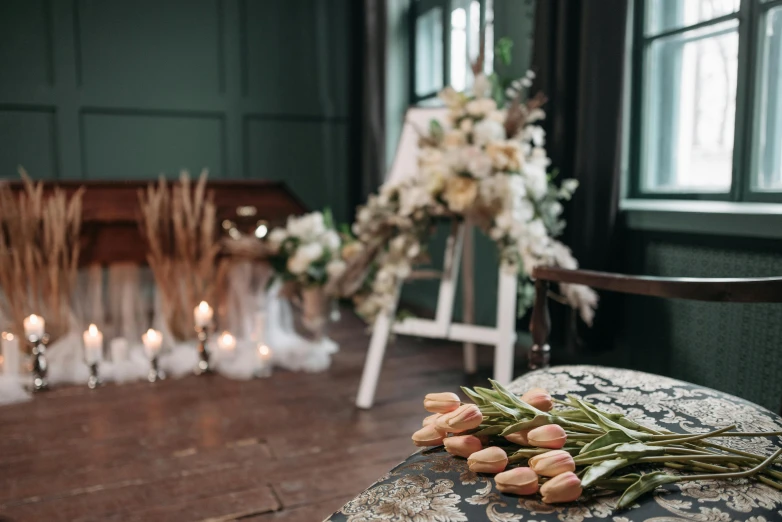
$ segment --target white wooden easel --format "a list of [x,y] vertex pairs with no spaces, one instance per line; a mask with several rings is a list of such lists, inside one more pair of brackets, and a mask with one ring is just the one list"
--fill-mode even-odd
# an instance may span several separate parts
[[[410,318],[398,322],[394,320],[402,284],[397,288],[393,308],[382,313],[376,318],[358,392],[356,403],[359,408],[371,408],[373,401],[388,340],[391,333],[464,342],[463,352],[465,371],[473,374],[476,370],[476,344],[495,346],[494,379],[504,385],[512,380],[516,334],[515,329],[517,294],[517,271],[507,267],[499,267],[497,298],[497,322],[495,328],[470,324],[474,320],[472,226],[462,222],[448,237],[442,274],[438,274],[440,282],[436,312],[434,320]],[[389,179],[398,179],[416,168],[418,134],[415,127],[425,129],[433,118],[443,120],[446,112],[442,109],[416,109],[408,109],[399,145]],[[453,308],[460,262],[464,262],[463,279],[463,314],[465,323],[453,323]]]

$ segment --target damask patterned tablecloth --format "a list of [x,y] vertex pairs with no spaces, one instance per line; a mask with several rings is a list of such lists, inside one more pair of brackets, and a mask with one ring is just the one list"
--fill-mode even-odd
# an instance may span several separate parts
[[[782,491],[751,479],[727,481],[707,480],[660,487],[653,493],[640,498],[634,508],[619,511],[614,508],[620,494],[608,492],[582,497],[577,503],[545,505],[536,497],[520,497],[498,493],[490,476],[469,471],[466,460],[450,456],[441,447],[416,452],[328,519],[333,522],[453,522],[476,521],[505,522],[537,522],[550,521],[573,522],[605,520],[615,522],[677,522],[682,521],[715,522],[749,521],[754,522],[782,521]],[[593,366],[560,366],[527,374],[513,382],[509,388],[519,394],[533,387],[542,387],[558,398],[573,394],[589,400],[608,411],[624,413],[634,420],[652,428],[692,434],[702,433],[734,424],[742,431],[782,431],[782,418],[764,408],[730,395],[684,382],[641,372]],[[781,437],[758,437],[750,439],[722,437],[720,444],[767,455],[782,443]]]

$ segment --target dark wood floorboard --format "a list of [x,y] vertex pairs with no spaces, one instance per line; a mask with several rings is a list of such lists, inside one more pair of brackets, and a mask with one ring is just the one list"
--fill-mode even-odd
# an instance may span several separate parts
[[[316,522],[322,520],[415,450],[409,438],[425,414],[420,403],[424,393],[435,390],[457,390],[459,385],[485,378],[486,374],[467,379],[461,370],[461,350],[458,345],[399,338],[388,350],[374,409],[358,411],[353,404],[368,341],[363,323],[347,312],[330,334],[341,346],[329,371],[319,374],[276,372],[271,378],[246,382],[231,381],[218,376],[191,377],[152,384],[134,383],[91,391],[84,386],[62,387],[37,396],[31,403],[0,407],[0,521],[145,521],[248,520],[263,522]],[[492,349],[479,354],[484,372],[490,370]]]

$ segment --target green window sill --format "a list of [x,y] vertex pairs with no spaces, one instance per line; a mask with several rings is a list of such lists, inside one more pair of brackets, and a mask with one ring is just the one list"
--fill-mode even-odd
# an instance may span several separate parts
[[626,225],[629,229],[640,230],[762,238],[782,239],[782,204],[768,203],[744,203],[712,201],[623,199],[620,203],[620,210],[624,216]]

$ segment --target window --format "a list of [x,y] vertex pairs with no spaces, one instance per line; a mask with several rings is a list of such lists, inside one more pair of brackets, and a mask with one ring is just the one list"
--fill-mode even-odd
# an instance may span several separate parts
[[635,4],[633,26],[633,45],[630,196],[637,198],[702,199],[742,201],[782,201],[782,4],[782,0],[638,0]]
[[485,24],[485,64],[487,72],[492,70],[493,54],[492,0],[416,0],[413,4],[413,14],[412,19],[414,24],[413,55],[415,59],[415,71],[413,83],[413,103],[422,103],[434,99],[443,86],[450,85],[460,91],[470,89],[473,80],[473,76],[469,63],[477,57],[480,51],[481,27]]

